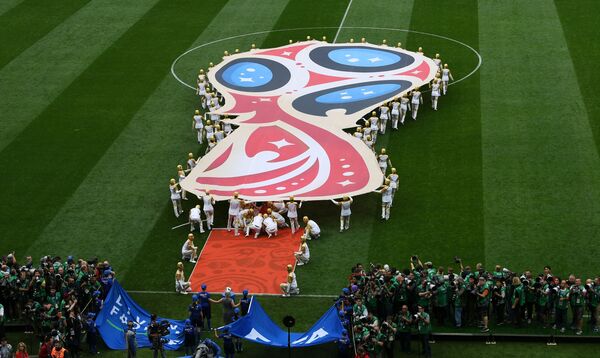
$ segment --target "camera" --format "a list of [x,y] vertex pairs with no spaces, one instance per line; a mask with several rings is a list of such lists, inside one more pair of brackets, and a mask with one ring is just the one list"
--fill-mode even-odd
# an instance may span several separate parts
[[457,256],[454,256],[454,262],[457,264],[461,263],[461,258]]

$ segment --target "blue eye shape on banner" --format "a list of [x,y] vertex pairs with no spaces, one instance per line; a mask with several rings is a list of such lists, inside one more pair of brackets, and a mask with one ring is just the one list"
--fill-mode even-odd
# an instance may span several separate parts
[[345,109],[347,115],[369,108],[377,103],[390,99],[409,88],[412,82],[404,80],[383,80],[342,86],[330,89],[310,93],[300,97],[292,102],[292,106],[297,110],[303,113],[318,116],[326,116],[327,111],[334,109]]
[[312,61],[323,67],[338,71],[353,72],[377,72],[397,70],[410,65],[416,61],[412,55],[379,48],[379,49],[361,46],[323,46],[317,48],[310,52],[309,56]]
[[291,77],[289,70],[283,65],[275,61],[261,58],[241,58],[235,60],[218,70],[215,76],[218,82],[223,84],[232,89],[241,91],[252,92],[268,92],[282,87],[288,83]]

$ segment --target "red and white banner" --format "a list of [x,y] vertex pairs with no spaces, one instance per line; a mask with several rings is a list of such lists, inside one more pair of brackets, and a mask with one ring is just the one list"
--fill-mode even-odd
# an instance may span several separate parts
[[332,44],[315,41],[307,41],[265,50],[257,50],[229,56],[208,72],[209,80],[225,99],[225,106],[214,112],[237,117],[228,121],[239,127],[199,160],[196,167],[181,184],[185,190],[200,196],[208,189],[216,200],[229,199],[237,190],[242,198],[258,201],[285,199],[292,195],[301,200],[324,200],[348,195],[352,196],[370,192],[381,185],[383,176],[373,152],[361,141],[342,130],[357,126],[357,121],[374,108],[432,80],[438,69],[432,60],[416,53],[396,48],[366,44]]

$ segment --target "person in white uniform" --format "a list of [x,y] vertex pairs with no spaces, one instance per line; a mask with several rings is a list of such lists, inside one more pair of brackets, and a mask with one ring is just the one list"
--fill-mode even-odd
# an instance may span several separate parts
[[367,120],[365,120],[364,126],[362,129],[362,137],[363,141],[366,141],[366,137],[369,136],[371,136],[372,132],[372,130],[370,126],[370,122]]
[[286,213],[287,213],[287,208],[284,202],[282,201],[274,201],[272,205],[274,213],[275,212],[277,212],[282,215]]
[[412,97],[411,101],[412,105],[412,116],[413,120],[416,120],[419,107],[419,105],[423,103],[421,91],[420,93],[419,88],[416,88],[412,93]]
[[354,134],[353,135],[354,137],[362,140],[362,135],[363,137],[362,131],[362,127],[358,126],[355,130]]
[[217,143],[220,143],[225,137],[225,132],[222,130],[220,125],[218,123],[216,126],[215,138]]
[[227,231],[230,231],[235,219],[239,216],[239,213],[241,209],[241,199],[240,201],[238,192],[234,192],[233,196],[229,201],[228,219],[227,222]]
[[226,136],[230,135],[233,131],[233,128],[230,122],[229,121],[227,116],[225,116],[225,121],[222,121],[223,131],[225,132],[225,136]]
[[390,115],[389,111],[390,109],[387,104],[383,104],[383,105],[379,107],[380,114],[379,119],[380,117],[379,126],[379,133],[381,134],[385,134],[388,118],[389,120]]
[[371,136],[369,135],[365,137],[365,139],[364,143],[374,152],[374,143]]
[[211,195],[209,190],[205,190],[205,195],[202,196],[203,208],[204,213],[206,217],[207,226],[208,230],[211,230],[213,225],[214,219],[214,209],[213,205],[215,204],[215,200]]
[[287,273],[288,271],[286,282],[279,285],[283,293],[281,297],[289,297],[292,295],[299,295],[300,291],[297,284],[296,276],[293,269],[293,266],[288,264],[287,267]]
[[376,113],[374,110],[371,114],[371,118],[370,116],[368,120],[370,122],[371,126],[371,134],[373,142],[376,143],[377,139],[377,135],[379,130],[379,117],[377,117]]
[[277,236],[277,232],[278,226],[276,222],[272,216],[265,214],[263,214],[263,225],[265,229],[265,231],[268,235],[268,238],[271,238],[273,236]]
[[214,135],[212,135],[209,139],[208,144],[206,149],[205,154],[209,153],[216,145],[217,143]]
[[292,236],[298,229],[299,231],[298,213],[298,209],[301,208],[302,202],[298,203],[294,201],[294,197],[292,196],[291,196],[289,201],[286,203],[286,207],[288,211],[287,215],[290,221],[291,231],[292,229]]
[[432,108],[436,111],[437,111],[438,105],[438,100],[440,96],[440,81],[436,80],[434,80],[431,87],[431,94]]
[[199,144],[203,144],[204,134],[204,127],[203,118],[200,114],[200,110],[196,110],[193,119],[192,125],[197,134],[197,140]]
[[186,168],[185,172],[186,174],[190,172],[194,169],[197,164],[197,162],[195,158],[193,153],[188,153],[188,159],[186,163]]
[[310,253],[309,246],[308,246],[306,238],[302,237],[301,240],[301,245],[298,251],[294,252],[294,255],[296,259],[296,266],[300,266],[304,265],[308,263],[310,258]]
[[203,223],[201,218],[201,214],[200,205],[196,205],[196,206],[191,209],[190,208],[189,217],[190,227],[190,231],[194,231],[195,230],[195,226],[198,225],[200,233],[204,233]]
[[190,282],[185,281],[185,279],[184,266],[182,262],[178,262],[177,265],[177,269],[175,275],[175,285],[176,291],[177,293],[186,294],[191,291]]
[[207,141],[211,139],[210,138],[214,136],[214,132],[215,130],[213,124],[211,120],[207,120],[205,125],[204,128],[205,138],[206,136]]
[[391,206],[393,205],[393,201],[394,197],[399,185],[399,176],[397,173],[396,168],[391,168],[391,172],[388,176],[387,179],[391,180],[390,181],[390,186],[392,189],[392,203],[389,205]]
[[306,224],[303,237],[304,236],[307,240],[318,239],[320,236],[321,231],[319,226],[318,225],[315,221],[309,219],[308,216],[304,216],[302,221]]
[[398,124],[400,113],[400,101],[396,97],[393,102],[391,104],[391,113],[392,125],[392,129],[397,130],[398,128]]
[[[180,184],[179,185],[181,189],[181,182],[185,179],[186,175],[186,174],[182,166],[183,165],[177,165],[178,184]],[[184,200],[188,200],[186,196],[186,191],[182,189],[181,190],[181,198]]]
[[169,187],[170,193],[170,198],[172,202],[175,216],[179,219],[180,214],[184,212],[181,206],[181,190],[175,179],[171,178]]
[[208,108],[206,106],[205,98],[207,91],[206,86],[203,84],[198,84],[196,91],[196,93],[199,97],[200,99],[200,103],[203,109],[204,109]]
[[450,80],[454,81],[452,74],[448,66],[448,64],[444,64],[444,66],[442,70],[442,79],[441,77],[442,85],[442,91],[443,95],[446,95],[447,91],[448,84]]
[[410,99],[408,97],[405,92],[405,94],[403,94],[400,100],[400,122],[403,126],[405,119],[405,117],[407,113],[407,111],[411,109],[410,103]]
[[259,212],[258,214],[254,216],[251,225],[247,227],[245,236],[249,236],[250,230],[252,230],[253,231],[255,235],[254,236],[255,240],[260,235],[263,225],[264,218],[263,217]]
[[187,239],[183,245],[181,251],[182,256],[182,260],[189,260],[189,262],[194,263],[196,262],[197,254],[197,248],[194,244],[194,236],[191,232],[188,236]]
[[378,155],[377,156],[378,163],[380,168],[381,169],[383,174],[385,175],[387,170],[388,164],[391,166],[391,161],[388,156],[385,148],[381,148],[380,154]]
[[340,232],[342,232],[349,229],[350,218],[351,212],[351,205],[353,201],[352,197],[348,196],[344,196],[341,201],[336,201],[332,199],[330,200],[335,204],[341,207],[340,220]]
[[[243,229],[244,233],[248,233],[249,227],[251,226],[254,216],[254,211],[252,208],[248,208],[241,211],[240,212],[240,223],[241,223],[240,227]],[[238,236],[238,228],[236,225],[235,230],[235,236]]]
[[271,216],[275,221],[277,224],[278,228],[282,228],[289,227],[286,222],[284,217],[278,212],[270,208],[268,209],[267,210],[267,215]]
[[390,185],[390,180],[386,178],[383,186],[380,192],[382,196],[382,214],[381,219],[384,220],[389,220],[390,214],[390,209],[392,201],[392,189]]
[[436,53],[434,58],[433,61],[437,67],[438,71],[441,71],[442,69],[442,61],[439,53]]

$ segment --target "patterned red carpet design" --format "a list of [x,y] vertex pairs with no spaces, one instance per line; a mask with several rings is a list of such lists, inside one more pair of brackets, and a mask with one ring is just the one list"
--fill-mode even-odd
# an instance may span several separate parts
[[301,233],[297,233],[292,237],[290,229],[279,230],[278,236],[268,239],[265,235],[261,235],[258,239],[254,239],[252,234],[248,237],[240,236],[234,236],[233,229],[230,233],[225,229],[213,229],[210,234],[190,278],[192,288],[194,292],[200,291],[202,282],[206,284],[208,292],[223,292],[226,287],[231,287],[236,294],[247,288],[253,294],[280,294],[279,284],[285,281],[287,275],[286,264],[295,264],[293,253],[299,249]]

